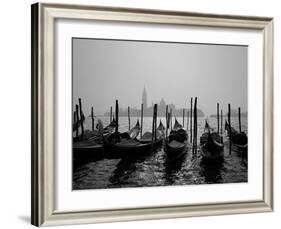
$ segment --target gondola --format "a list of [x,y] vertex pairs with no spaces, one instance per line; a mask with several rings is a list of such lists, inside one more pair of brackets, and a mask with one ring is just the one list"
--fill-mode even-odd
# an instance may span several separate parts
[[[115,129],[116,125],[116,121],[114,117],[113,119],[110,123],[109,125],[104,128],[103,129],[104,134],[108,133],[112,133]],[[100,124],[97,124],[97,128],[98,130],[98,125]]]
[[[102,132],[104,137],[108,137],[109,135],[113,133],[114,129],[115,129],[116,123],[115,119],[113,119],[108,126],[107,126],[103,128],[103,124],[102,124],[101,120],[99,120],[97,126],[96,124],[96,129],[91,131],[92,130],[85,130],[83,134],[84,135],[80,135],[77,137],[73,137],[73,142],[78,142],[87,140],[94,141],[99,140],[100,138],[100,130],[102,127]],[[100,129],[99,127],[100,125]]]
[[126,132],[120,134],[120,137],[124,139],[136,139],[138,136],[140,132],[140,124],[138,119],[137,122],[135,126],[133,128]]
[[91,141],[99,141],[103,139],[101,138],[109,138],[112,133],[114,132],[116,125],[116,121],[113,117],[113,119],[110,123],[110,124],[105,127],[103,127],[103,124],[101,120],[98,120],[98,122],[96,126],[96,130],[92,131],[91,130],[91,135],[87,138],[85,138]]
[[[145,156],[151,153],[152,150],[159,145],[162,140],[164,135],[160,134],[160,129],[162,129],[162,125],[159,125],[156,132],[156,141],[152,141],[152,134],[148,132],[146,132],[140,139],[136,139],[139,133],[139,124],[138,122],[137,125],[130,131],[131,135],[128,133],[124,133],[116,135],[117,134],[113,134],[109,144],[110,148],[108,153],[109,157],[118,158],[132,158],[136,157]],[[137,135],[135,130],[138,130],[138,131]]]
[[104,128],[103,129],[103,124],[101,120],[98,120],[97,128],[98,129],[93,131],[87,130],[84,133],[82,138],[81,136],[79,141],[77,141],[73,140],[73,157],[75,162],[82,162],[100,159],[104,158],[104,148],[103,139],[112,134],[116,124],[116,122],[113,118],[113,120],[109,125]]
[[212,127],[211,129],[206,119],[205,125],[204,132],[200,138],[200,142],[201,152],[204,159],[211,160],[218,160],[223,158],[224,156],[224,148],[223,139],[219,134],[219,133],[213,131]]
[[91,141],[87,140],[83,140],[85,141],[81,141],[73,143],[73,158],[75,163],[87,162],[104,158],[104,148],[102,143],[100,142]]
[[[165,133],[165,129],[164,124],[163,126],[161,119],[160,122],[156,130],[156,139],[153,143],[153,146],[154,148],[159,147],[162,145]],[[148,143],[152,144],[152,133],[148,131],[149,132],[145,132],[140,138],[139,141],[141,143]]]
[[227,121],[225,123],[225,128],[227,135],[230,139],[234,146],[239,151],[243,152],[247,152],[248,146],[248,138],[245,132],[242,132],[240,133],[237,131],[232,127],[231,128],[231,134],[230,133],[230,127]]
[[183,128],[181,124],[180,125],[176,119],[173,128],[170,133],[169,137],[166,139],[165,146],[165,150],[167,154],[167,158],[170,160],[173,160],[181,157],[185,152],[186,154],[187,142],[188,136],[186,131]]

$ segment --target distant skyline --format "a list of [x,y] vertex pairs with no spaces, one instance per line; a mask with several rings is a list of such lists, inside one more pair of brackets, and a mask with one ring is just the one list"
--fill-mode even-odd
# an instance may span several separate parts
[[[179,108],[177,107],[173,104],[167,104],[163,98],[162,98],[160,102],[158,103],[157,101],[157,115],[161,117],[165,117],[166,115],[166,106],[168,106],[168,112],[172,111],[172,116],[175,117],[182,117],[184,112],[185,116],[190,112],[190,108],[182,107],[184,108]],[[144,89],[142,95],[143,112],[143,116],[146,117],[151,117],[153,113],[154,107],[152,103],[150,107],[147,103],[147,94],[145,88]],[[141,113],[141,107],[130,107],[130,116],[135,117],[140,117]],[[119,116],[127,116],[128,114],[128,107],[124,108],[119,108]],[[197,108],[197,116],[200,117],[204,117],[204,113],[199,109],[201,108]],[[110,111],[108,111],[103,114],[106,116],[110,116]],[[113,108],[113,114],[114,112],[114,106]]]
[[129,106],[139,108],[142,102],[142,95],[144,86],[147,92],[147,107],[153,103],[160,103],[162,98],[169,104],[173,104],[178,108],[190,108],[190,97],[198,96],[198,107],[207,115],[214,114],[216,110],[216,102],[220,103],[222,109],[226,111],[229,102],[235,110],[239,105],[242,112],[247,112],[248,51],[246,46],[215,45],[180,43],[153,42],[110,40],[85,39],[73,38],[73,104],[78,103],[78,98],[82,97],[83,109],[86,116],[90,113],[90,107],[94,106],[95,114],[100,115],[109,110],[110,106],[114,107],[116,98],[124,109]]

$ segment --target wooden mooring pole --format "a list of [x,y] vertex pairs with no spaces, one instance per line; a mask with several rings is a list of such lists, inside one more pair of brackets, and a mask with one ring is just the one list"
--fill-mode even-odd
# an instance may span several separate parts
[[112,116],[113,118],[112,109],[112,105],[110,108],[110,124],[112,121]]
[[187,122],[186,126],[186,130],[188,133],[189,121],[189,111],[187,109],[187,120],[186,124]]
[[197,97],[195,97],[194,108],[194,118],[193,133],[193,154],[196,154],[197,152]]
[[185,109],[183,107],[183,119],[182,124],[183,122],[183,128],[184,126],[185,121],[184,123],[185,120]]
[[231,142],[231,136],[232,138],[231,134],[232,136],[231,131],[232,131],[231,128],[231,107],[229,103],[228,106],[228,119],[229,133],[229,155],[231,155],[231,145],[232,147]]
[[130,107],[128,105],[128,128],[130,131]]
[[84,133],[84,123],[83,125],[84,120],[84,116],[82,110],[82,102],[80,97],[79,99],[79,105],[80,113],[81,127],[81,132],[82,132],[81,134],[83,137]]
[[76,115],[76,121],[77,119],[76,126],[76,137],[80,136],[79,135],[79,107],[76,103],[76,113],[75,111]]
[[140,137],[142,137],[143,127],[143,104],[141,104],[141,124]]
[[173,127],[172,126],[172,116],[173,118],[172,112],[172,108],[170,108],[170,131],[171,131]]
[[169,123],[169,119],[168,115],[169,117],[168,110],[168,105],[166,105],[166,133],[165,134],[167,139],[168,133]]
[[95,128],[94,123],[94,114],[93,107],[91,107],[91,114],[92,126],[92,130],[93,132]]
[[196,96],[196,107],[195,112],[196,116],[196,120],[195,125],[196,123],[195,130],[195,139],[196,137],[195,144],[196,142],[195,148],[195,152],[197,155],[197,139],[198,125],[198,117],[197,108],[198,100]]
[[151,138],[152,141],[152,147],[153,149],[154,139],[155,123],[155,103],[153,107],[152,123],[152,137],[151,135],[152,139]]
[[241,133],[242,132],[241,127],[241,110],[239,106],[238,110],[238,114],[239,124],[239,132]]
[[154,107],[155,107],[155,111],[153,112],[155,112],[155,116],[154,121],[155,122],[154,129],[154,142],[156,142],[157,138],[157,104],[155,104]]
[[223,123],[223,111],[221,109],[221,127],[220,125],[221,131],[221,135],[223,135],[223,127],[222,129]]
[[192,135],[192,110],[193,102],[193,98],[191,98],[191,102],[190,106],[191,104],[190,109],[190,142],[191,144],[193,140]]
[[116,100],[115,108],[116,122],[115,130],[116,136],[117,138],[119,123],[119,109],[118,100]]
[[217,132],[219,135],[220,127],[220,123],[219,110],[219,103],[217,103]]

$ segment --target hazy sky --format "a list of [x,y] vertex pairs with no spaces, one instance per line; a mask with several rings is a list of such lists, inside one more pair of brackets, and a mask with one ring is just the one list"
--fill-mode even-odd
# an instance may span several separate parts
[[118,99],[121,107],[140,107],[143,88],[146,87],[148,98],[148,104],[159,102],[163,98],[168,103],[174,103],[177,108],[189,107],[190,97],[198,96],[198,107],[203,110],[206,115],[216,113],[216,103],[219,101],[225,111],[227,108],[227,104],[231,102],[232,108],[236,108],[241,105],[242,112],[247,111],[247,89],[248,57],[246,46],[208,45],[202,44],[170,43],[131,41],[84,39],[73,38],[73,104],[77,103],[78,98],[81,97],[84,105],[83,109],[86,114],[89,114],[91,105],[93,106],[96,114],[102,114],[115,104],[115,100]]

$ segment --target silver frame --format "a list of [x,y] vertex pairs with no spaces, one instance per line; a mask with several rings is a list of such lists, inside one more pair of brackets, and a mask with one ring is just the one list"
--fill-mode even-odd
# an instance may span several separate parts
[[[32,189],[32,205],[31,220],[33,225],[40,226],[67,224],[74,224],[121,221],[199,216],[273,211],[273,18],[206,14],[168,11],[103,7],[79,5],[49,4],[37,3],[32,6]],[[54,44],[54,23],[57,18],[114,21],[121,21],[185,25],[248,29],[259,30],[263,32],[263,118],[263,129],[264,133],[263,144],[263,199],[254,201],[194,204],[151,207],[143,208],[113,209],[95,211],[59,212],[54,209],[54,135]]]

